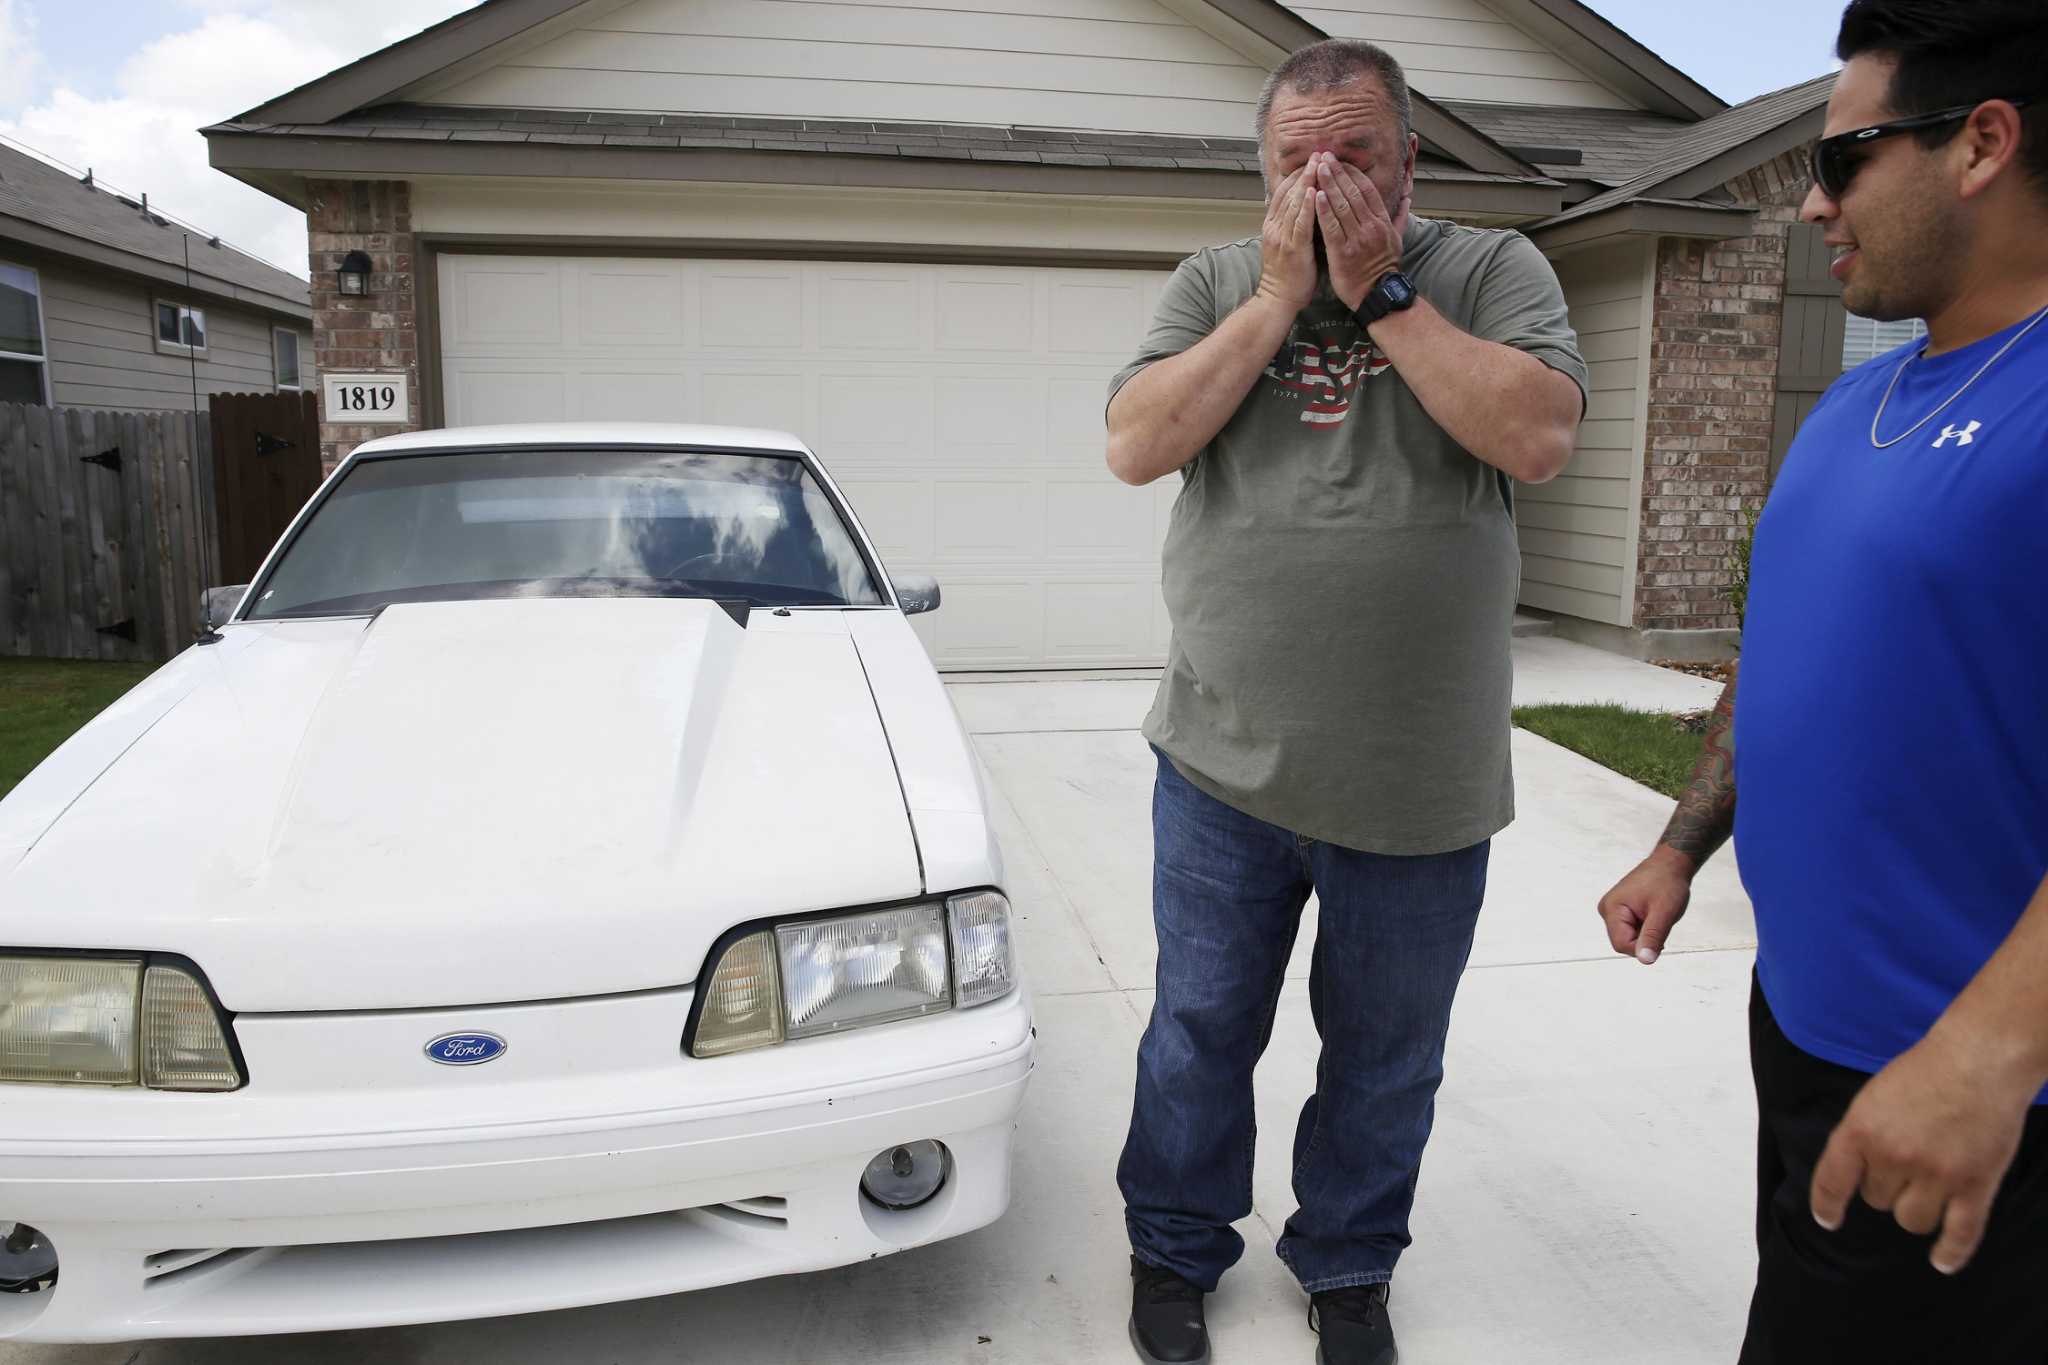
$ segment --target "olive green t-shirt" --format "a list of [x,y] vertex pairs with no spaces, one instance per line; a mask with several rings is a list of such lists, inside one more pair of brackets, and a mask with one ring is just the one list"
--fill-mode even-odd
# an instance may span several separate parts
[[[1439,427],[1326,282],[1233,417],[1185,469],[1164,547],[1164,591],[1173,629],[1168,664],[1143,732],[1194,785],[1247,814],[1310,838],[1383,855],[1418,855],[1461,849],[1493,836],[1514,817],[1510,759],[1511,627],[1520,574],[1508,479],[1467,452]],[[1528,352],[1587,388],[1588,377],[1554,271],[1521,234],[1411,218],[1401,266],[1430,305],[1469,334]],[[1201,251],[1182,263],[1167,285],[1140,354],[1111,381],[1111,395],[1146,365],[1192,348],[1253,294],[1261,274],[1261,242],[1255,238]]]

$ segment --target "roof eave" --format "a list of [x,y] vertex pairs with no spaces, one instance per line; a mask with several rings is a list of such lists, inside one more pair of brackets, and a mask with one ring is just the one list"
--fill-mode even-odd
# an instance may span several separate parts
[[1613,243],[1631,237],[1667,237],[1718,241],[1746,237],[1755,231],[1757,210],[1732,207],[1629,201],[1599,211],[1525,229],[1531,240],[1547,255],[1555,256]]
[[269,123],[321,123],[382,100],[398,90],[528,32],[536,26],[565,14],[592,0],[487,0],[471,9],[319,77],[238,116],[238,121]]
[[309,303],[226,280],[196,267],[191,269],[78,236],[9,215],[0,215],[0,241],[12,242],[37,251],[125,275],[150,284],[170,286],[219,301],[308,323],[312,316]]
[[[213,167],[289,201],[303,202],[304,180],[444,176],[727,183],[1042,194],[1259,203],[1265,196],[1260,176],[1247,171],[1123,166],[1071,166],[964,158],[885,157],[750,149],[621,147],[532,142],[432,141],[258,132],[225,125],[205,130]],[[1540,177],[1538,183],[1417,180],[1415,203],[1424,211],[1476,213],[1530,220],[1560,211],[1563,185]]]

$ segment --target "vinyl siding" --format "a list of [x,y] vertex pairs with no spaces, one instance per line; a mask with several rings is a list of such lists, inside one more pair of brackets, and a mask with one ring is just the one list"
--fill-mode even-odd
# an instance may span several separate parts
[[[197,299],[207,319],[208,347],[195,368],[186,356],[156,350],[154,308],[156,300],[179,301],[174,293],[155,291],[141,284],[42,263],[39,267],[49,362],[50,400],[53,405],[116,410],[191,410],[195,382],[201,399],[216,392],[272,392],[274,386],[270,317]],[[300,328],[302,384],[310,383],[312,348],[310,332]]]
[[611,111],[713,112],[722,114],[1071,127],[1193,135],[1246,136],[1264,70],[1152,0],[892,0],[889,4],[821,3],[812,0],[635,0],[623,7],[444,88],[420,87],[412,96],[434,103]]
[[1478,100],[1494,103],[1626,109],[1636,105],[1476,0],[1321,0],[1292,6],[1298,14],[1333,36],[1363,38],[1382,45],[1401,62],[1415,88],[1434,98]]
[[420,233],[488,235],[545,234],[561,237],[672,242],[715,241],[775,244],[828,241],[850,247],[964,247],[992,251],[1147,252],[1173,261],[1207,246],[1258,233],[1264,209],[1258,203],[1168,204],[1046,195],[1007,196],[760,186],[651,185],[645,182],[573,182],[508,185],[422,180],[412,187],[412,222]]
[[1522,603],[1614,625],[1632,626],[1643,454],[1647,419],[1648,314],[1654,243],[1646,239],[1569,255],[1555,263],[1590,372],[1591,390],[1574,457],[1558,480],[1518,489],[1516,515],[1522,552]]

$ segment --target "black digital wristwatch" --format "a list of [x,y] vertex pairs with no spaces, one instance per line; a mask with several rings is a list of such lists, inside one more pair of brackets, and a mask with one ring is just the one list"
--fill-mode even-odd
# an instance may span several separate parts
[[1412,282],[1401,271],[1395,270],[1383,275],[1362,300],[1356,312],[1357,321],[1364,327],[1383,319],[1390,313],[1402,311],[1412,307],[1418,296]]

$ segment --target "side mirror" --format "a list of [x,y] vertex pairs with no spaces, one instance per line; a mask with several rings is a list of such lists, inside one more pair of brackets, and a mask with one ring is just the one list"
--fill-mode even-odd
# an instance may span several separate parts
[[248,590],[249,584],[211,587],[203,591],[200,600],[200,614],[203,627],[209,629],[226,622],[233,613]]
[[918,614],[937,610],[941,603],[941,590],[937,580],[929,575],[914,574],[895,576],[893,580],[899,604],[905,615]]

